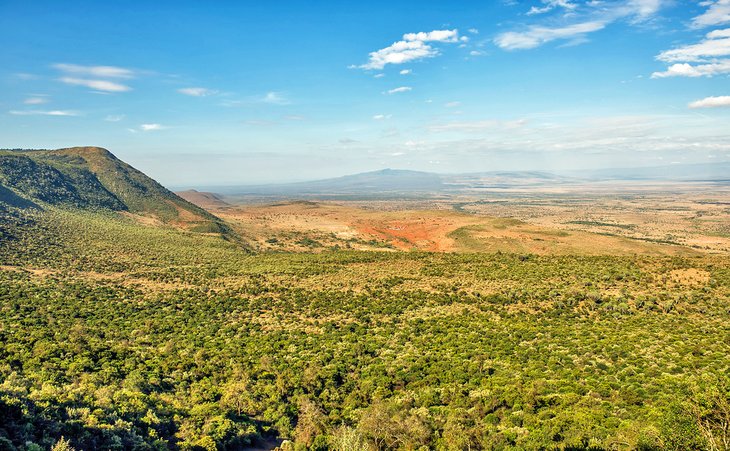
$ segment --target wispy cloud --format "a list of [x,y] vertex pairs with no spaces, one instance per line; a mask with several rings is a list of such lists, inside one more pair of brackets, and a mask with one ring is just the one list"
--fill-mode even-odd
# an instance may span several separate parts
[[217,91],[206,88],[200,87],[191,87],[187,88],[183,88],[176,90],[180,93],[189,96],[197,97],[201,97],[213,95],[217,93]]
[[467,38],[460,38],[457,29],[452,30],[436,30],[428,32],[407,33],[403,35],[403,39],[394,43],[387,47],[370,53],[368,62],[359,66],[351,66],[367,70],[380,70],[389,64],[401,64],[437,56],[440,52],[429,44],[433,42],[444,43],[456,43]]
[[496,36],[493,41],[497,46],[505,50],[519,50],[532,49],[556,40],[569,40],[573,43],[581,43],[587,41],[586,35],[603,29],[612,23],[622,19],[627,20],[631,23],[644,22],[658,12],[665,0],[623,0],[612,2],[607,2],[595,0],[580,4],[567,1],[546,0],[543,7],[534,8],[528,12],[528,16],[545,13],[559,7],[569,10],[570,14],[564,16],[561,25],[532,25],[523,30],[517,31],[507,31]]
[[575,9],[577,5],[567,0],[543,0],[544,6],[540,7],[536,6],[532,6],[530,10],[527,13],[527,15],[531,15],[542,14],[549,12],[558,7],[571,11]]
[[657,60],[670,63],[682,61],[689,62],[700,62],[707,61],[708,58],[713,58],[730,55],[730,28],[723,30],[716,30],[707,34],[705,39],[696,44],[683,46],[662,52],[656,58]]
[[38,105],[48,103],[48,98],[41,96],[34,96],[32,97],[26,98],[23,102],[24,104],[29,105]]
[[682,46],[662,52],[655,59],[668,63],[675,63],[668,67],[666,71],[653,73],[651,78],[662,78],[679,76],[692,77],[712,76],[722,74],[730,73],[730,49],[730,28],[722,30],[716,30],[706,34],[705,38],[698,43]]
[[123,92],[130,91],[132,88],[126,85],[106,80],[83,79],[70,77],[63,77],[58,80],[70,85],[84,86],[98,91],[111,92]]
[[118,122],[124,119],[125,117],[125,115],[121,114],[119,115],[107,115],[104,120],[108,122]]
[[443,124],[431,125],[428,129],[433,132],[467,132],[472,133],[495,129],[503,129],[511,130],[523,127],[528,123],[525,119],[521,119],[509,121],[498,120],[488,119],[490,120],[452,122]]
[[707,108],[730,107],[730,96],[714,96],[691,102],[688,106],[693,109]]
[[400,75],[408,75],[412,73],[412,70],[410,69],[404,69],[399,72]]
[[284,93],[271,91],[267,93],[261,98],[261,102],[270,104],[279,105],[287,105],[291,103]]
[[694,18],[691,24],[696,28],[700,28],[730,23],[730,0],[717,0],[713,1],[712,0],[701,3],[709,7],[704,13]]
[[149,123],[145,124],[141,124],[139,127],[140,130],[146,132],[153,131],[157,131],[165,129],[166,127],[158,123]]
[[399,93],[407,92],[412,90],[412,87],[404,86],[402,87],[400,87],[388,90],[388,91],[385,92],[390,95],[394,94]]
[[[130,91],[132,88],[117,81],[106,80],[109,79],[129,79],[134,78],[135,74],[133,70],[120,67],[110,66],[86,66],[62,63],[51,66],[66,74],[58,80],[68,85],[83,86],[102,92],[123,92]],[[95,77],[93,78],[80,78],[82,77]]]
[[374,121],[375,120],[382,120],[389,119],[393,116],[389,114],[387,115],[381,114],[377,114],[372,117]]
[[54,64],[53,67],[63,72],[70,74],[75,74],[81,76],[85,76],[105,78],[120,78],[127,79],[134,78],[135,74],[133,70],[125,68],[112,66],[85,66],[81,65],[60,63],[61,64]]
[[562,39],[576,38],[605,28],[606,23],[601,21],[591,21],[557,28],[553,28],[538,26],[531,26],[527,31],[519,32],[505,32],[496,37],[494,42],[499,47],[505,50],[522,50],[535,48],[552,41]]
[[34,115],[57,116],[79,116],[78,112],[67,110],[52,110],[48,111],[42,110],[12,110],[8,112],[13,115],[25,116]]

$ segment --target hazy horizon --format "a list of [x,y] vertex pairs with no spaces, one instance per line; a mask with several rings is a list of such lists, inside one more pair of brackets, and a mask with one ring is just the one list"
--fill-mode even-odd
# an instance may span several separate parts
[[711,163],[730,160],[730,93],[727,89],[730,60],[730,5],[724,0],[704,2],[649,0],[623,0],[596,2],[544,0],[528,2],[503,1],[454,5],[435,2],[371,2],[354,5],[295,2],[277,5],[224,3],[215,5],[184,2],[105,4],[84,1],[65,3],[7,1],[0,5],[0,43],[5,50],[0,76],[0,131],[6,148],[55,148],[86,145],[101,146],[168,186],[244,185],[314,180],[389,168],[449,173],[507,170],[571,170]]

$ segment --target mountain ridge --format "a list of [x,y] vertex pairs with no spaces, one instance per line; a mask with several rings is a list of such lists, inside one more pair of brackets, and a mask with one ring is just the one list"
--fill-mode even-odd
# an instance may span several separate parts
[[42,208],[46,205],[93,210],[104,210],[130,213],[136,215],[152,217],[164,223],[199,232],[225,233],[229,230],[220,219],[203,209],[181,198],[145,174],[119,159],[107,149],[91,146],[50,149],[22,149],[0,150],[0,184],[3,188],[0,200],[6,207],[29,208],[33,205]]

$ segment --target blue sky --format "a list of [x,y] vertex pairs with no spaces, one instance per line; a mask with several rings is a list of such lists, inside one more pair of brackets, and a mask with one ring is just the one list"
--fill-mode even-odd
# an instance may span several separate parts
[[100,145],[164,183],[175,187],[307,180],[390,167],[442,172],[622,167],[729,161],[730,153],[730,0],[600,0],[331,2],[319,1],[239,2],[107,2],[0,0],[0,148],[54,148],[79,145]]

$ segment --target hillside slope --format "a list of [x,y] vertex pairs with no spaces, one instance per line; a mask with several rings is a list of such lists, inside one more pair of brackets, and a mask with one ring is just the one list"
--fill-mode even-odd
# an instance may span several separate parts
[[219,233],[225,232],[227,228],[219,218],[179,197],[140,171],[120,160],[107,150],[99,147],[76,147],[54,150],[0,150],[0,183],[5,187],[0,202],[19,208],[27,208],[33,204],[57,206],[90,210],[106,210],[124,212],[153,219],[161,222],[196,231]]

